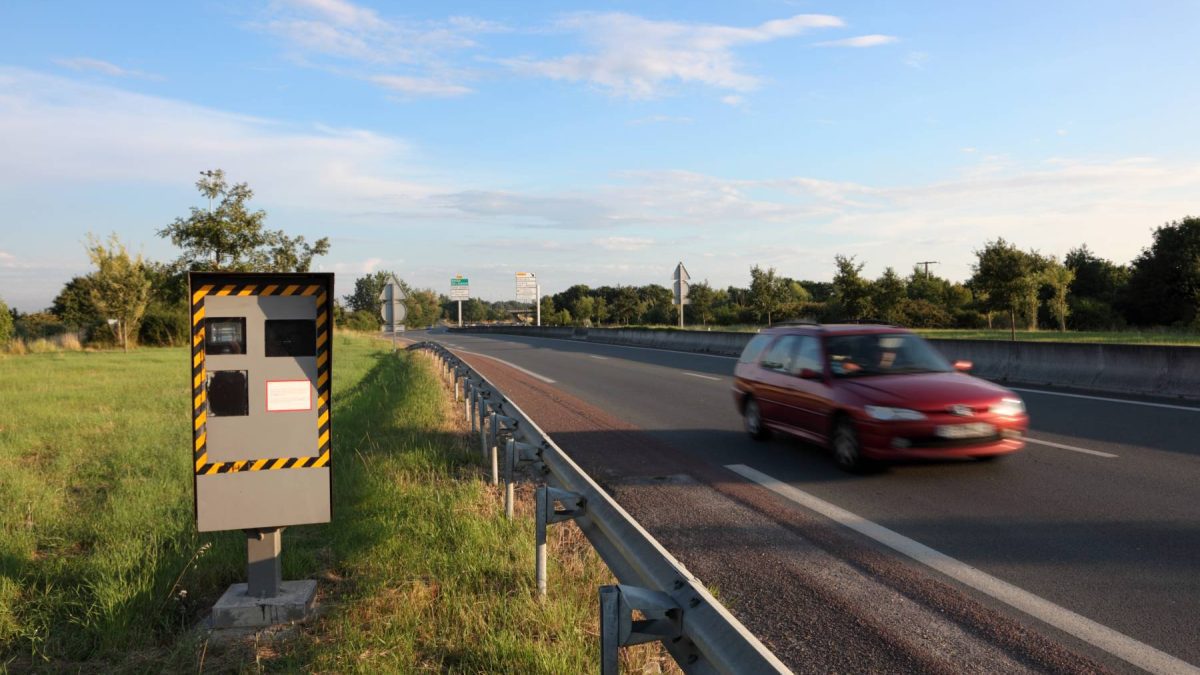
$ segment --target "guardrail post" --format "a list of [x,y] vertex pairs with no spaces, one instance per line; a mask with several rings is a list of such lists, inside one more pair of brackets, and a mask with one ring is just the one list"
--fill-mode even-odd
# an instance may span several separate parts
[[464,376],[464,420],[469,424],[471,421],[471,408],[472,384],[469,379],[470,378]]
[[[535,499],[536,525],[536,546],[535,575],[539,598],[545,598],[547,591],[547,525],[575,518],[582,514],[587,501],[579,494],[543,485],[537,488]],[[555,508],[558,501],[562,503],[563,510]]]
[[[618,671],[618,655],[619,647],[682,637],[683,610],[673,598],[665,592],[628,585],[600,586],[600,625],[601,673],[615,675]],[[694,651],[679,663],[686,670],[699,659],[699,654]],[[641,620],[633,620],[633,611],[639,611],[645,618]]]
[[506,442],[505,457],[505,514],[507,519],[512,520],[514,517],[514,485],[515,441],[513,438],[508,438]]
[[455,403],[459,401],[460,388],[460,384],[458,374],[454,373],[453,377],[454,381],[454,396]]
[[478,405],[476,413],[478,431],[480,435],[481,451],[481,460],[486,462],[487,454],[487,434],[486,430],[487,410],[487,402],[481,389],[478,399]]
[[499,482],[498,469],[498,449],[499,435],[497,413],[493,411],[490,415],[490,428],[491,442],[488,444],[490,448],[491,486],[497,486]]

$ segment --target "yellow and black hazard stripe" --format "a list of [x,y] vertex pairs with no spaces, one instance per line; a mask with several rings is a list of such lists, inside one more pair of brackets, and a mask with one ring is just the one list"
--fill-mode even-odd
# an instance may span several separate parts
[[[252,471],[328,467],[331,463],[330,375],[332,363],[330,334],[332,275],[237,275],[237,279],[224,275],[200,273],[191,275],[193,418],[194,471],[196,475],[206,475]],[[209,296],[261,296],[265,295],[296,296],[316,296],[317,428],[316,455],[305,457],[255,459],[230,462],[210,462],[207,457],[206,430],[207,414],[206,395],[204,299]],[[222,281],[234,283],[209,283],[210,277],[222,277]]]

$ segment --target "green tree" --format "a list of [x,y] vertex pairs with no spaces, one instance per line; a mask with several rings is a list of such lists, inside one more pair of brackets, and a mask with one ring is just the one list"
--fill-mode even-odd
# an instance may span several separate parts
[[208,209],[192,207],[188,218],[178,218],[170,225],[157,232],[160,237],[168,238],[184,251],[179,262],[182,267],[193,270],[261,271],[274,272],[309,271],[313,257],[329,252],[329,239],[324,237],[310,245],[301,237],[289,237],[283,231],[263,229],[266,214],[263,210],[251,211],[247,204],[254,194],[246,183],[227,184],[223,170],[203,171],[196,185],[201,194],[208,198]]
[[1144,325],[1200,325],[1200,218],[1188,216],[1181,220],[1168,223],[1155,230],[1152,243],[1133,261],[1128,290],[1127,315],[1132,323]]
[[1007,311],[1010,321],[1010,335],[1015,341],[1015,330],[1018,314],[1027,313],[1031,302],[1036,309],[1038,291],[1040,286],[1036,262],[1031,254],[1022,251],[1002,238],[998,238],[976,251],[977,261],[973,266],[972,285],[984,294],[987,311]]
[[584,295],[577,298],[570,306],[570,311],[576,322],[581,325],[587,326],[592,324],[595,313],[595,299],[590,296]]
[[[346,306],[350,311],[371,310],[378,312],[380,304],[379,296],[393,275],[391,271],[379,271],[360,277],[355,280],[354,290],[351,294],[344,296]],[[401,281],[401,288],[407,293],[408,290]]]
[[777,275],[775,268],[763,269],[756,265],[750,269],[751,278],[750,293],[752,305],[760,318],[765,317],[768,325],[772,324],[774,315],[780,307],[787,299],[788,288],[784,285],[784,280]]
[[547,294],[540,299],[540,309],[542,324],[545,325],[550,325],[554,318],[556,310],[553,297]]
[[832,284],[833,288],[832,299],[834,303],[846,319],[859,319],[869,316],[872,311],[872,286],[870,281],[860,274],[865,263],[857,263],[854,256],[835,255],[836,272]]
[[706,326],[714,320],[713,308],[716,295],[707,281],[689,285],[688,294],[688,303],[685,307],[685,316],[691,323]]
[[406,302],[407,316],[405,321],[406,325],[417,327],[432,326],[441,318],[442,310],[437,293],[430,289],[421,289],[410,292]]
[[640,313],[639,298],[635,288],[628,286],[619,286],[610,308],[610,314],[615,322],[620,325],[628,325],[638,318]]
[[1049,287],[1050,293],[1046,305],[1057,324],[1058,330],[1063,331],[1067,329],[1066,320],[1070,313],[1070,307],[1068,301],[1068,294],[1071,283],[1074,279],[1074,271],[1050,257],[1041,273],[1043,284]]
[[887,267],[882,275],[871,285],[871,301],[880,318],[890,323],[897,324],[907,323],[904,313],[904,302],[907,298],[905,280],[897,274],[893,267]]
[[95,284],[92,276],[78,276],[73,278],[68,282],[54,299],[49,311],[56,316],[66,325],[76,330],[86,330],[91,331],[105,324],[105,318],[101,316],[92,299],[92,292]]
[[14,336],[14,321],[9,309],[5,302],[0,297],[0,348],[7,347],[11,342]]
[[124,245],[120,243],[115,234],[111,235],[107,245],[93,235],[89,234],[87,252],[96,269],[92,276],[91,299],[100,315],[116,322],[116,330],[124,350],[128,351],[130,335],[137,336],[136,328],[146,309],[150,295],[150,284],[142,257],[131,258]]

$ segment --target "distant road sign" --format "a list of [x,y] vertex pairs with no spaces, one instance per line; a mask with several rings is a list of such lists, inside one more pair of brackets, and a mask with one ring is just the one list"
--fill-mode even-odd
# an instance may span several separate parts
[[690,276],[687,271],[682,262],[680,262],[674,272],[673,276],[674,284],[673,282],[674,299],[673,304],[680,305],[688,303],[688,291]]
[[538,283],[536,277],[533,273],[523,272],[518,272],[515,277],[516,291],[516,296],[518,300],[537,300],[538,288]]
[[451,300],[464,300],[469,299],[469,279],[465,278],[460,275],[450,280],[451,284],[450,297]]
[[395,332],[404,322],[407,312],[404,302],[407,298],[398,280],[393,275],[382,290],[379,296],[381,316],[384,322],[384,329],[388,332]]

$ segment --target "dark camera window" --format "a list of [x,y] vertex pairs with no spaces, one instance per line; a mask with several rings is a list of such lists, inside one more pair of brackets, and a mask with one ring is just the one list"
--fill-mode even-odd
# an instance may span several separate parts
[[213,417],[234,416],[244,416],[248,414],[248,388],[246,371],[213,371],[208,374],[207,389],[208,414]]
[[233,354],[246,354],[245,327],[245,318],[205,318],[205,354],[210,355]]
[[315,345],[316,327],[315,320],[266,320],[265,325],[265,351],[267,357],[288,357],[315,356]]

